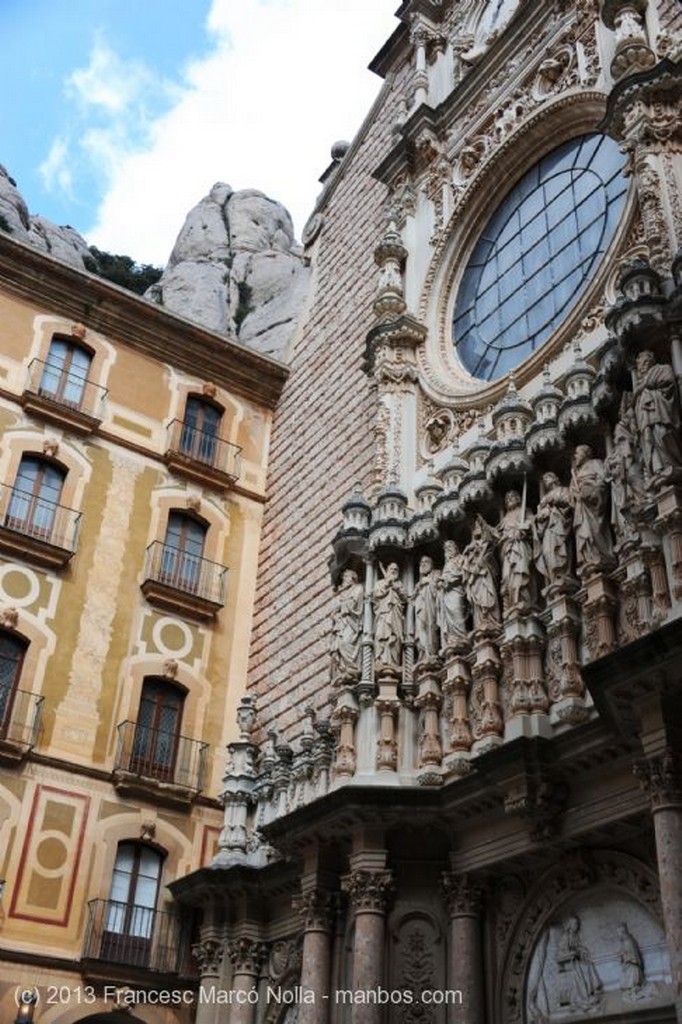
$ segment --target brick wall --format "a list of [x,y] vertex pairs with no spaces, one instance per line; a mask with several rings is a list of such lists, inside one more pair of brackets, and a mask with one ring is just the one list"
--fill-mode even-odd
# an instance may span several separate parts
[[331,551],[330,543],[340,524],[340,508],[357,479],[368,486],[373,450],[372,426],[374,414],[368,379],[361,369],[366,334],[372,323],[372,302],[379,277],[372,253],[383,231],[383,207],[387,190],[370,176],[391,145],[391,126],[399,90],[386,88],[344,162],[343,171],[324,210],[325,224],[316,261],[317,284],[306,327],[291,357],[291,374],[276,413],[270,457],[270,468],[250,666],[250,687],[257,696],[260,722],[290,739],[298,733],[296,725],[307,703],[323,711],[328,704],[328,624],[333,594],[327,564]]

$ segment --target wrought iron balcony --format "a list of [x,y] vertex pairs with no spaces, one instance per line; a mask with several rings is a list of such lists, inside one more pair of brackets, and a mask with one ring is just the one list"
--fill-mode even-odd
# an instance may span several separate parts
[[186,421],[175,419],[167,427],[167,444],[165,460],[169,467],[203,483],[207,483],[223,487],[230,487],[239,478],[241,448],[220,438],[213,433],[201,430]]
[[224,605],[228,569],[224,566],[190,553],[179,548],[156,541],[147,548],[145,576],[141,589],[150,602],[180,614],[186,614],[206,619],[214,617],[219,609]]
[[28,366],[27,379],[22,398],[22,404],[26,409],[79,433],[91,433],[102,421],[107,389],[76,373],[35,358]]
[[189,972],[189,938],[179,918],[174,914],[146,907],[113,900],[96,899],[88,902],[88,916],[83,953],[83,960],[162,973],[186,976]]
[[31,692],[0,684],[0,760],[14,762],[21,760],[36,744],[40,727],[44,698]]
[[82,513],[14,487],[0,485],[0,550],[13,555],[28,557],[42,565],[52,567],[66,564],[74,554],[77,546]]
[[118,724],[118,740],[114,770],[116,782],[124,787],[157,791],[162,788],[169,791],[175,789],[179,800],[186,802],[202,790],[204,783],[208,743],[129,721]]

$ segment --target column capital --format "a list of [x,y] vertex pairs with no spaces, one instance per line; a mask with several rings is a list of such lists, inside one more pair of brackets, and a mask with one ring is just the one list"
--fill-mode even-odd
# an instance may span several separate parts
[[198,942],[192,945],[191,949],[192,955],[197,962],[202,976],[209,975],[219,975],[225,950],[226,943],[223,939],[217,937],[203,938]]
[[259,972],[268,950],[267,944],[247,937],[241,937],[230,940],[227,945],[227,952],[236,972],[257,976]]
[[372,912],[382,914],[386,912],[394,886],[392,875],[389,871],[383,871],[373,872],[361,870],[356,870],[347,875],[342,881],[342,890],[348,894],[352,908],[356,912]]
[[480,917],[483,912],[483,902],[484,892],[483,887],[467,874],[458,874],[450,871],[442,873],[441,886],[448,908],[450,918],[463,917]]
[[305,932],[312,931],[322,931],[327,932],[331,930],[333,924],[336,907],[336,901],[335,894],[322,888],[314,888],[303,892],[298,896],[294,897],[292,904],[295,910],[299,913]]
[[643,758],[635,763],[633,770],[641,785],[650,798],[652,811],[656,811],[670,806],[682,807],[682,773],[679,755],[670,747],[666,747],[661,753]]

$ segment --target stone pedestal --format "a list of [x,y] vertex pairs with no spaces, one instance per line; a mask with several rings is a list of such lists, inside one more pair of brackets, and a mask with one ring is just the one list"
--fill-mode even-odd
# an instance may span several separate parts
[[608,576],[598,574],[588,579],[581,594],[583,605],[584,634],[590,660],[595,660],[608,654],[616,648],[616,634],[614,620],[614,615],[617,604],[617,599],[614,584]]
[[418,694],[414,704],[420,711],[418,757],[418,769],[438,768],[441,764],[443,754],[440,734],[440,712],[442,700],[438,676],[439,665],[418,665],[416,671],[418,686]]
[[481,753],[502,743],[503,721],[499,695],[499,682],[500,660],[497,647],[492,638],[481,633],[475,636],[474,659],[472,670],[472,686],[469,707],[473,739],[473,752]]
[[[394,886],[389,871],[354,870],[343,880],[343,887],[349,896],[351,911],[354,916],[353,962],[352,985],[354,991],[375,992],[380,986],[386,988],[384,977],[385,919],[388,901]],[[380,1004],[353,1004],[351,1019],[353,1024],[381,1024],[384,1016],[384,1009]]]
[[450,918],[449,947],[446,981],[446,990],[462,990],[462,1004],[448,1007],[448,1024],[486,1024],[481,924],[482,912],[482,889],[467,876],[449,872],[443,875],[442,884]]

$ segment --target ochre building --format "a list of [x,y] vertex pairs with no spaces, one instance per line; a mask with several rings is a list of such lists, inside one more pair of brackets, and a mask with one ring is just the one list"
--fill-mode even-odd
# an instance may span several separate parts
[[148,1006],[142,1019],[165,1024],[192,1020],[197,977],[191,953],[192,921],[177,912],[167,883],[212,862],[222,824],[221,793],[227,741],[236,737],[235,711],[245,686],[272,410],[287,373],[280,364],[195,326],[91,275],[74,270],[0,233],[0,786],[0,1019],[60,1022],[119,1020],[126,990],[173,994],[178,1003]]
[[312,264],[313,294],[291,351],[291,373],[275,415],[248,693],[238,712],[240,738],[230,745],[224,829],[214,861],[170,885],[178,904],[201,914],[194,948],[202,982],[195,1011],[198,1024],[297,1021],[301,1024],[553,1024],[566,1021],[682,1022],[682,689],[682,436],[679,429],[682,364],[682,7],[674,0],[403,0],[394,32],[371,66],[384,80],[375,104],[351,146],[337,146],[304,241]]

